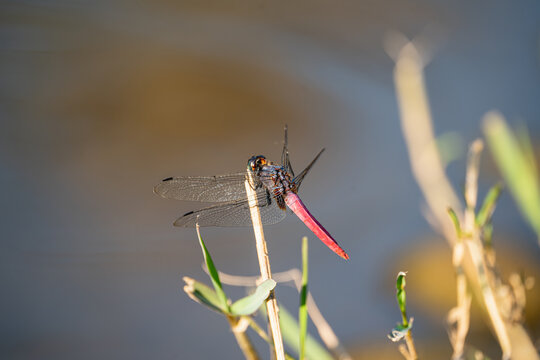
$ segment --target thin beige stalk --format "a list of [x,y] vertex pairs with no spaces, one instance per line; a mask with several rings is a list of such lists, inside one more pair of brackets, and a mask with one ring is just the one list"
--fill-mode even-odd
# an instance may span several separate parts
[[478,269],[477,274],[482,294],[483,301],[502,350],[504,359],[510,359],[512,351],[511,345],[507,330],[504,321],[498,308],[495,295],[487,277],[488,270],[483,253],[482,245],[478,228],[475,224],[475,211],[477,199],[477,187],[480,156],[483,147],[483,143],[480,139],[476,139],[470,146],[467,167],[465,189],[465,195],[466,207],[464,219],[464,240],[476,269]]
[[408,350],[409,358],[413,360],[417,360],[419,358],[418,357],[414,343],[414,341],[412,335],[411,330],[409,330],[406,335],[405,338]]
[[[264,234],[262,224],[260,213],[257,202],[256,192],[252,187],[253,180],[250,172],[248,172],[248,178],[245,183],[245,187],[249,203],[251,215],[256,242],[256,246],[262,281],[269,279],[272,277],[266,242],[264,238]],[[269,322],[274,344],[274,348],[277,360],[285,360],[285,356],[283,342],[280,328],[277,302],[275,298],[274,290],[272,290],[266,302]]]
[[266,332],[262,329],[260,327],[257,323],[258,322],[254,321],[252,317],[248,316],[246,317],[245,317],[249,323],[249,326],[264,340],[269,343],[271,343],[271,339],[268,336]]
[[407,360],[415,360],[409,352],[407,346],[403,344],[400,344],[398,347],[399,350],[403,357]]
[[456,241],[454,228],[446,212],[447,207],[451,207],[457,213],[461,213],[461,205],[445,173],[444,167],[438,151],[431,119],[431,113],[424,82],[422,58],[412,43],[408,43],[399,52],[394,71],[394,77],[401,117],[401,124],[409,155],[413,174],[422,191],[427,204],[433,215],[438,227],[453,245]]
[[237,317],[227,316],[231,329],[241,350],[245,356],[246,360],[258,360],[260,359],[248,336],[247,336],[245,327]]
[[467,280],[463,268],[464,243],[461,241],[453,246],[453,263],[456,273],[456,284],[457,306],[450,310],[447,317],[447,321],[450,327],[449,332],[449,336],[453,349],[452,360],[458,360],[463,358],[466,337],[470,326],[470,307],[472,297],[467,285]]

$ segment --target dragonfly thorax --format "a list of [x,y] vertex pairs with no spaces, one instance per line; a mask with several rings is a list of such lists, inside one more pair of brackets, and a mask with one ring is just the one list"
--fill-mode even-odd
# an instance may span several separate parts
[[264,176],[263,183],[267,180],[267,187],[273,189],[274,195],[285,195],[286,193],[291,191],[296,193],[296,185],[288,172],[282,166],[272,165],[268,165],[263,167],[263,171],[267,174],[272,174],[269,178]]

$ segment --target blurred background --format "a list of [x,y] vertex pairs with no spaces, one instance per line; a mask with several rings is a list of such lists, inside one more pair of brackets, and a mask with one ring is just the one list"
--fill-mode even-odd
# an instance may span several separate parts
[[[466,144],[481,135],[480,120],[487,111],[497,107],[512,124],[526,123],[534,143],[540,145],[540,5],[535,1],[457,1],[387,0],[339,2],[307,1],[294,2],[142,1],[21,1],[0,3],[0,185],[1,191],[0,236],[0,354],[3,359],[150,359],[238,358],[242,356],[225,319],[190,300],[182,291],[182,275],[210,283],[201,268],[202,258],[194,229],[173,228],[174,219],[202,204],[162,200],[151,192],[154,185],[167,176],[211,175],[243,171],[248,158],[259,153],[279,162],[285,123],[289,126],[289,146],[293,168],[302,169],[323,146],[327,149],[304,182],[301,195],[310,210],[351,256],[347,263],[331,252],[294,216],[265,229],[273,272],[300,266],[300,238],[306,234],[310,239],[310,291],[336,334],[355,358],[401,358],[396,347],[385,336],[400,318],[395,299],[395,274],[407,270],[408,300],[418,352],[448,359],[452,351],[443,320],[455,301],[451,251],[445,240],[435,234],[422,214],[423,198],[411,172],[401,128],[392,74],[395,61],[385,52],[384,38],[392,30],[421,41],[432,57],[424,72],[437,136],[454,131],[463,151],[447,169],[455,188],[462,189],[465,173]],[[497,250],[506,253],[501,267],[539,276],[540,252],[535,234],[521,216],[511,197],[504,192],[494,217],[494,241]],[[258,271],[252,228],[206,228],[202,233],[219,269],[237,275],[256,275]],[[478,314],[471,327],[470,342],[499,358],[498,345]],[[480,196],[501,177],[486,151],[480,174]],[[538,288],[527,310],[527,328],[536,340],[540,335]],[[299,302],[296,290],[278,285],[276,295],[293,312]],[[232,297],[242,296],[242,289],[226,288]],[[266,356],[267,345],[255,341]]]

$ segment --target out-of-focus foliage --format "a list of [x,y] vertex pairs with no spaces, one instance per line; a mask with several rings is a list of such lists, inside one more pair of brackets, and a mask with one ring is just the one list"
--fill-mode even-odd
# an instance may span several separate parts
[[[299,338],[300,328],[298,323],[282,304],[280,304],[280,322],[283,338],[285,343],[296,352],[299,353]],[[314,339],[311,335],[307,334],[305,344],[305,356],[309,359],[331,360],[333,357],[325,348]]]
[[494,159],[498,166],[512,194],[524,216],[536,232],[540,240],[540,192],[538,174],[530,141],[526,131],[521,131],[521,137],[516,136],[509,128],[501,114],[497,112],[491,112],[485,115],[483,127],[486,138]]
[[308,241],[307,237],[303,237],[302,242],[302,284],[300,296],[299,317],[299,359],[301,360],[305,358],[305,343],[307,331],[308,316],[307,305],[308,281]]

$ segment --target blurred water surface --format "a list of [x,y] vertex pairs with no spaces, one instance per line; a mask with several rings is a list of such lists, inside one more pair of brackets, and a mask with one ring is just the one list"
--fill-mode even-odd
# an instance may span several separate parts
[[[400,127],[392,79],[393,62],[383,51],[383,38],[390,29],[423,36],[434,56],[425,73],[437,132],[458,131],[467,143],[479,135],[479,121],[485,112],[496,107],[512,120],[525,122],[536,140],[540,131],[539,5],[536,1],[482,2],[390,1],[351,2],[233,2],[88,2],[38,1],[4,2],[0,5],[0,185],[2,189],[0,263],[1,306],[0,347],[3,358],[18,359],[147,359],[210,358],[220,355],[240,356],[225,320],[192,302],[181,291],[181,275],[205,280],[194,230],[172,228],[173,219],[200,204],[165,201],[152,194],[152,186],[165,177],[176,175],[212,175],[243,170],[248,157],[259,153],[279,161],[283,126],[288,123],[291,155],[295,170],[308,163],[323,146],[327,149],[303,185],[302,196],[307,205],[352,257],[348,263],[339,259],[318,241],[311,241],[310,290],[339,337],[351,348],[382,338],[398,319],[393,293],[394,262],[406,248],[422,248],[422,238],[431,231],[420,211],[421,197],[410,171]],[[258,273],[251,229],[205,229],[203,233],[220,270],[248,275]],[[274,272],[300,265],[300,237],[311,235],[292,215],[282,223],[265,229]],[[496,228],[512,236],[512,245],[540,259],[533,235],[506,194],[495,216]],[[411,298],[419,339],[446,338],[442,320],[446,308],[434,316]],[[450,175],[457,187],[463,182],[463,159],[449,166]],[[277,293],[292,310],[298,304],[294,290],[278,288]],[[496,181],[498,175],[488,167],[481,190]]]

